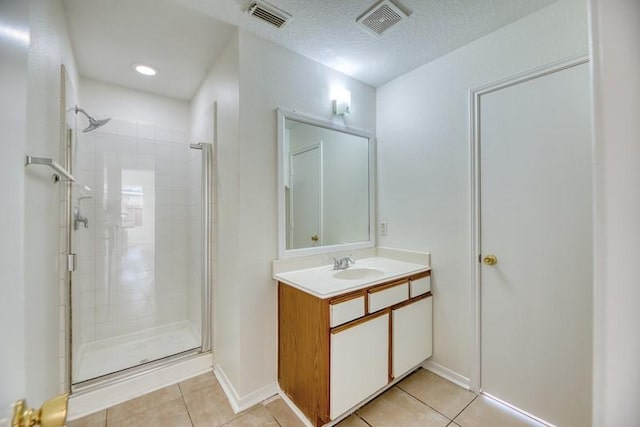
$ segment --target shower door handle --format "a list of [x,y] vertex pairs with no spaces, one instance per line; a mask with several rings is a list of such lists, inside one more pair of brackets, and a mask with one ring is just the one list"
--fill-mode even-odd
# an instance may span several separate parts
[[68,270],[69,272],[73,272],[76,270],[77,266],[77,254],[73,253],[69,253],[67,258]]

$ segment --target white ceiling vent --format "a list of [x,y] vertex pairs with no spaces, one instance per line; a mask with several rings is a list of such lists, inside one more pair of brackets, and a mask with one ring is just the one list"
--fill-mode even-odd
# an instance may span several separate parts
[[264,1],[251,1],[248,8],[249,14],[256,18],[268,23],[278,28],[282,28],[292,19],[292,15],[291,15],[272,5]]
[[408,14],[390,0],[382,0],[376,4],[357,19],[357,22],[362,29],[376,36],[380,36],[395,24],[408,17]]

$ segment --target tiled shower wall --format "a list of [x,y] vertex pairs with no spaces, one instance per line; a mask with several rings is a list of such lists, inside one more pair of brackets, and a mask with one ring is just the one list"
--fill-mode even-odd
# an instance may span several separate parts
[[[191,320],[198,333],[200,325],[199,260],[199,224],[200,206],[199,201],[200,157],[189,149],[187,131],[163,129],[145,124],[114,119],[94,132],[78,134],[74,167],[76,182],[72,199],[74,207],[79,206],[81,215],[89,218],[89,227],[74,231],[74,245],[78,258],[78,268],[74,274],[72,287],[74,355],[80,345],[178,321]],[[130,192],[132,201],[128,212],[120,212],[122,201]],[[127,179],[135,179],[136,187],[127,189]],[[136,240],[135,251],[130,249],[127,240]],[[79,200],[80,195],[92,197]],[[138,210],[135,204],[143,202]],[[135,194],[142,189],[143,195]]]

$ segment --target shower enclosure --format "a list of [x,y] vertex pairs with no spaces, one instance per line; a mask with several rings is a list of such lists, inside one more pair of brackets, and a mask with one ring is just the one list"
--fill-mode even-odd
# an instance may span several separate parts
[[210,271],[211,153],[210,144],[189,145],[187,132],[114,119],[100,127],[86,128],[87,133],[75,133],[71,147],[73,171],[76,180],[71,191],[71,252],[75,253],[75,268],[71,275],[71,356],[70,383],[75,387],[94,383],[121,373],[210,350],[211,288]]

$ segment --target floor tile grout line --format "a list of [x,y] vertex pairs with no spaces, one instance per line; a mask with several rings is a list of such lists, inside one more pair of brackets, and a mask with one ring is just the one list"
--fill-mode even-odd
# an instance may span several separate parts
[[282,425],[274,415],[269,412],[269,414],[271,417],[279,427],[282,427]]
[[[402,381],[395,386],[413,397],[425,405],[449,419],[453,421],[470,405],[475,401],[480,394],[467,389],[462,388],[462,390],[468,391],[474,395],[473,399],[466,404],[453,418],[450,418],[446,415],[434,408],[426,402],[415,396],[412,393],[401,386]],[[447,379],[441,378],[445,381],[449,382]],[[459,387],[455,384],[452,383],[454,386]]]
[[132,414],[124,418],[114,421],[110,421],[108,417],[109,412],[108,410],[113,407],[108,408],[104,410],[106,412],[105,417],[105,421],[104,426],[109,427],[109,425],[120,423],[134,417],[146,414],[156,410],[162,406],[172,403],[176,402],[179,400],[183,402],[184,408],[188,415],[192,426],[193,427],[193,423],[187,406],[183,396],[181,394],[180,397],[164,402],[153,407],[147,408],[146,410]]
[[[233,422],[255,410],[260,404],[261,406],[261,402],[260,402],[250,407],[237,413],[234,412],[234,416],[226,422],[219,427],[223,427],[227,426]],[[269,412],[269,415],[275,420],[278,425],[280,425],[276,418]]]
[[[425,402],[424,402],[407,391],[399,387],[397,388],[399,389],[421,404],[429,408],[430,409],[446,418],[449,422],[453,421],[453,419],[434,408]],[[472,400],[475,400],[475,396],[474,399]]]
[[367,426],[372,427],[374,427],[370,423],[365,420],[367,419],[365,419],[357,413],[357,411],[352,414],[353,415],[355,416],[364,422]]
[[195,423],[194,422],[191,414],[188,407],[185,398],[184,400],[184,396],[181,390],[181,398],[190,421],[192,427],[195,427]]
[[452,421],[456,422],[455,421],[457,417],[458,417],[481,395],[477,394],[476,394],[474,398],[454,417]]
[[267,412],[274,420],[278,426],[282,427],[282,425],[276,416],[271,411],[268,407],[268,406],[263,403],[266,401],[262,401],[261,403],[263,407]]

